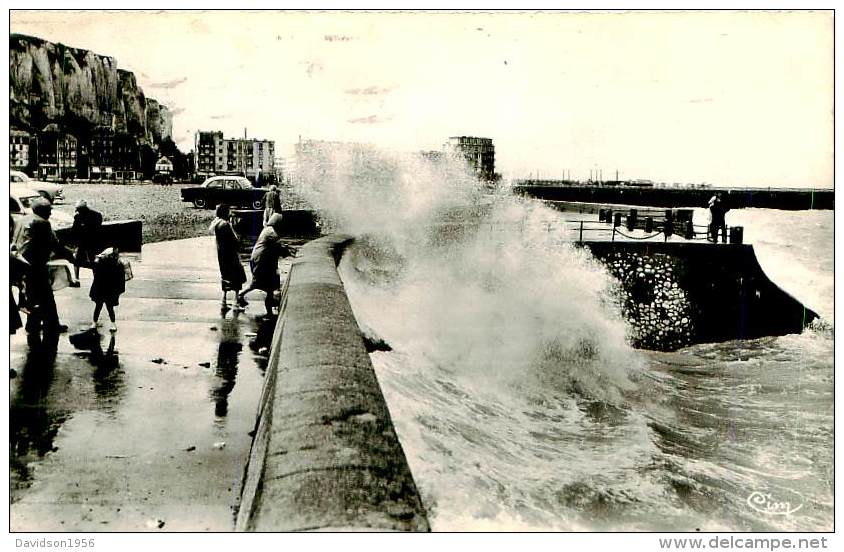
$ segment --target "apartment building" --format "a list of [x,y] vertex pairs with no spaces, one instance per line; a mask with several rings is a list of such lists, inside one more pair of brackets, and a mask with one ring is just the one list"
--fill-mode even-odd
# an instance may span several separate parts
[[10,169],[25,171],[29,167],[30,161],[30,145],[33,137],[26,131],[15,129],[10,129],[10,137],[9,144],[10,150],[9,163]]
[[39,136],[38,159],[38,177],[43,180],[62,180],[75,177],[77,170],[77,139],[72,135],[63,131],[54,122],[44,128]]
[[449,138],[443,149],[451,155],[463,157],[474,172],[478,177],[487,180],[493,179],[495,174],[495,149],[491,138],[487,138],[467,136],[455,136]]
[[244,138],[224,138],[222,131],[200,131],[195,134],[195,158],[196,174],[205,177],[213,175],[234,174],[241,175],[257,180],[275,172],[275,143],[271,140],[267,140]]

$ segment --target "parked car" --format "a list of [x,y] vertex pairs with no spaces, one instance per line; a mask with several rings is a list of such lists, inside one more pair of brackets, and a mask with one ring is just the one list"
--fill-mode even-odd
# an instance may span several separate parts
[[52,203],[58,200],[64,201],[62,186],[32,179],[26,174],[20,171],[10,170],[10,185],[17,185],[29,190],[35,190],[40,195]]
[[180,189],[182,201],[193,203],[196,208],[214,208],[219,204],[224,203],[230,206],[255,209],[260,209],[263,205],[263,198],[268,190],[264,188],[255,188],[247,178],[238,176],[215,176],[205,180],[201,186],[184,188]]
[[[27,214],[31,214],[31,205],[32,201],[43,196],[37,191],[17,186],[10,188],[10,204],[9,213],[15,221]],[[54,230],[60,228],[70,227],[73,223],[73,217],[67,213],[54,209],[50,217],[50,221]]]

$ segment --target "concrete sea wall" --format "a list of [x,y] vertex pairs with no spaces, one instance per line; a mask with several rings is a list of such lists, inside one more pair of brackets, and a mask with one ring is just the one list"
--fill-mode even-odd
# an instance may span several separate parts
[[282,294],[281,312],[274,334],[255,435],[246,471],[236,527],[238,531],[306,531],[310,530],[429,531],[427,517],[365,347],[364,342],[336,268],[338,258],[351,237],[327,236],[305,244],[292,266]]
[[583,242],[593,254],[606,265],[610,273],[617,278],[623,291],[622,310],[632,327],[631,339],[634,346],[647,349],[674,350],[687,345],[801,332],[817,315],[769,280],[758,263],[751,245],[669,242]]
[[[321,230],[320,223],[317,215],[314,211],[299,209],[285,209],[282,216],[281,235],[287,238],[315,238],[320,236]],[[263,227],[264,210],[242,209],[237,209],[233,211],[235,219],[235,230],[239,236],[256,238]]]
[[[117,220],[103,222],[98,245],[101,250],[110,247],[116,247],[123,252],[140,252],[142,247],[142,222],[139,220]],[[56,234],[61,242],[67,244],[72,244],[71,227],[57,229]]]

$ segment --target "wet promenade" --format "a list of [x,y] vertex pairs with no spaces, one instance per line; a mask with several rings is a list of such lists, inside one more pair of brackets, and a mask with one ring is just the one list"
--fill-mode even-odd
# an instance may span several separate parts
[[[102,312],[101,353],[79,352],[62,336],[54,359],[30,352],[22,329],[10,339],[10,364],[16,375],[10,382],[11,531],[232,531],[245,461],[249,451],[266,360],[252,351],[247,342],[257,331],[264,309],[261,291],[249,295],[250,305],[244,313],[221,312],[218,271],[213,237],[145,245],[140,259],[133,261],[134,277],[117,307],[118,332],[109,334],[107,312]],[[73,333],[89,325],[93,305],[88,296],[92,272],[83,269],[81,289],[65,289],[55,293],[60,317]],[[290,258],[282,266],[282,279],[290,265]]]

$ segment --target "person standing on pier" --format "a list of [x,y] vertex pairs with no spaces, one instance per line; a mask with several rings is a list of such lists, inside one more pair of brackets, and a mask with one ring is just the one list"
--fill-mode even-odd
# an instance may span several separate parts
[[244,295],[257,288],[266,292],[265,305],[268,317],[273,314],[274,294],[280,287],[280,280],[278,272],[278,261],[280,257],[287,257],[293,254],[287,245],[282,242],[281,235],[281,229],[282,215],[277,213],[271,216],[257,239],[250,258],[250,266],[252,274],[252,280],[248,287],[237,295],[238,306],[244,307],[248,304]]
[[[240,260],[238,238],[229,221],[230,209],[228,205],[221,204],[216,207],[215,218],[208,229],[214,233],[216,242],[218,263],[221,277],[222,294],[221,309],[227,309],[227,291],[234,291],[237,304],[237,295],[246,280],[246,275]],[[235,310],[243,309],[240,305],[235,304]]]
[[722,235],[722,242],[727,244],[727,233],[725,219],[725,213],[730,209],[725,204],[721,193],[719,192],[710,198],[708,205],[710,212],[710,240],[714,243],[718,243],[718,237],[719,231]]

